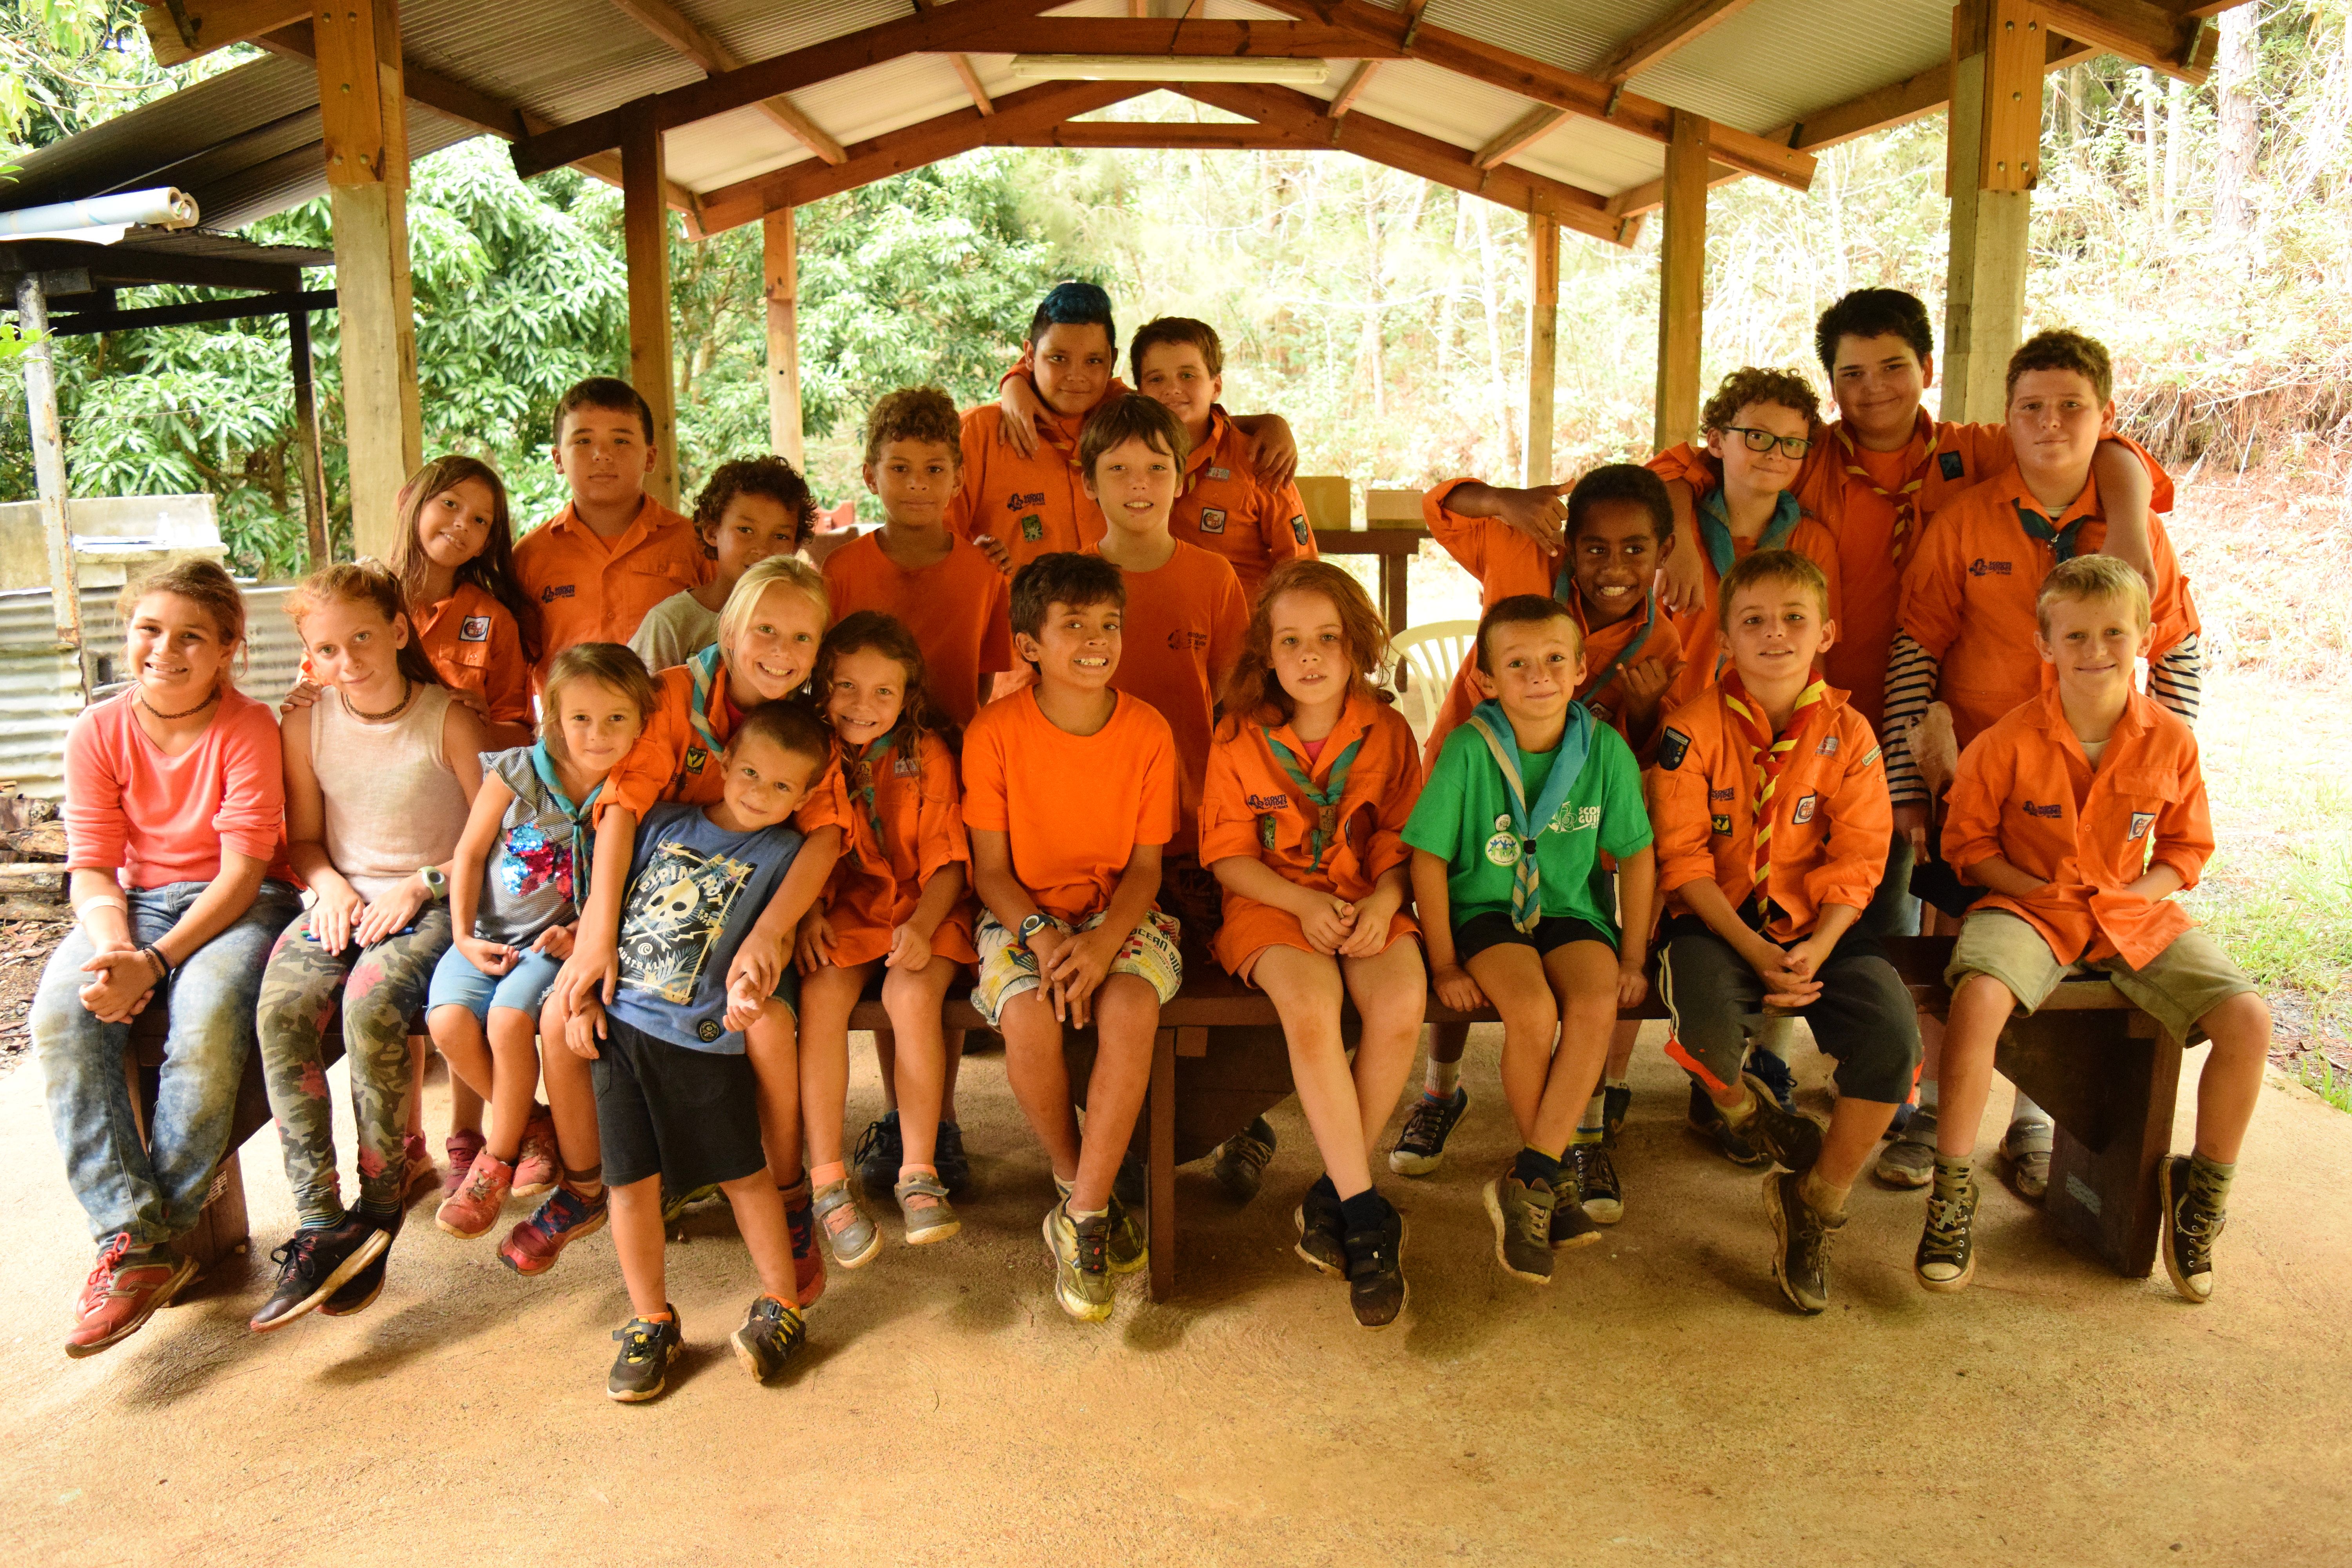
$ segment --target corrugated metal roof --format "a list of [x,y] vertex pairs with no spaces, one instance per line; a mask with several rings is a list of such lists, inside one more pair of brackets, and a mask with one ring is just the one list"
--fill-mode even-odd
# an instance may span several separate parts
[[1950,57],[1952,34],[1951,7],[1940,0],[1759,0],[1728,22],[1704,35],[1629,83],[1635,91],[1754,132],[1780,126],[1916,73]]

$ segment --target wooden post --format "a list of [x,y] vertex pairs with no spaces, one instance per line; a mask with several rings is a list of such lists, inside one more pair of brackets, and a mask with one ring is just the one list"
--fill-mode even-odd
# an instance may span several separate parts
[[405,212],[409,172],[397,0],[353,0],[347,5],[317,8],[312,20],[335,247],[346,447],[349,461],[354,552],[389,559],[396,539],[398,490],[422,462],[421,418]]
[[314,571],[331,561],[331,521],[327,506],[314,385],[314,374],[308,310],[289,311],[289,354],[294,402],[297,461],[304,509],[310,567]]
[[1709,121],[1679,110],[1671,110],[1670,138],[1667,145],[1660,260],[1659,335],[1654,439],[1656,449],[1664,450],[1694,438],[1701,399],[1700,372],[1706,234]]
[[803,432],[798,343],[798,299],[795,210],[790,207],[766,216],[763,226],[763,268],[765,283],[769,408],[772,450],[800,468],[804,465]]
[[662,132],[649,116],[640,116],[630,124],[623,138],[624,234],[627,280],[630,348],[630,381],[652,410],[657,460],[647,479],[646,490],[663,505],[674,509],[679,504],[668,257],[669,222],[664,195]]
[[1560,231],[1558,223],[1547,213],[1529,214],[1530,302],[1528,360],[1529,383],[1525,447],[1526,485],[1551,484],[1557,366]]
[[1950,200],[1950,237],[1943,357],[1941,416],[1948,421],[1999,420],[2005,406],[2004,379],[2007,359],[2022,336],[2032,187],[2037,180],[2045,39],[2030,0],[1966,0],[1954,9],[1954,52],[1949,114],[1948,191]]
[[48,339],[45,287],[40,273],[28,270],[19,277],[15,293],[19,331],[27,341],[22,358],[37,496],[51,579],[54,623],[58,642],[75,652],[80,690],[86,699],[89,690],[88,669],[81,658],[82,637],[77,567],[69,529],[68,486],[53,361],[53,341]]

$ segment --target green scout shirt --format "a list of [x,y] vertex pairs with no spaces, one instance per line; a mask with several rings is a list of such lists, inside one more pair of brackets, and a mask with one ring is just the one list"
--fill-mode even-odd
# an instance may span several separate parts
[[[1653,840],[1636,759],[1613,727],[1596,724],[1585,764],[1559,811],[1536,837],[1543,916],[1581,919],[1618,935],[1613,889],[1598,858],[1602,850],[1620,859],[1651,847]],[[1450,921],[1456,930],[1475,915],[1491,912],[1509,916],[1517,847],[1510,830],[1508,788],[1482,736],[1466,725],[1449,734],[1402,835],[1406,843],[1448,861]],[[1521,753],[1529,801],[1540,795],[1559,751]]]

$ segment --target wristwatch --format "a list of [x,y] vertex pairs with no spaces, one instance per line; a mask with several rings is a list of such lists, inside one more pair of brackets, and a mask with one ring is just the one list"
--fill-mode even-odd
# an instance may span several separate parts
[[426,890],[429,899],[437,902],[446,902],[448,896],[448,883],[446,876],[437,866],[427,866],[420,868],[418,874]]
[[1042,913],[1034,913],[1023,921],[1018,929],[1018,941],[1025,947],[1037,933],[1046,929],[1053,923],[1049,918]]

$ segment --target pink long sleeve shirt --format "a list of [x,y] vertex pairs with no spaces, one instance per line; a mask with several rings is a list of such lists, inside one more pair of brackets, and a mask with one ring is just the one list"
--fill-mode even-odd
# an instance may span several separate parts
[[167,755],[138,726],[130,691],[93,706],[76,719],[67,739],[65,821],[68,837],[68,868],[115,872],[125,887],[142,889],[218,878],[224,851],[268,861],[271,879],[293,881],[285,853],[283,768],[278,726],[269,708],[232,689],[225,691],[215,718],[193,747],[176,756]]

